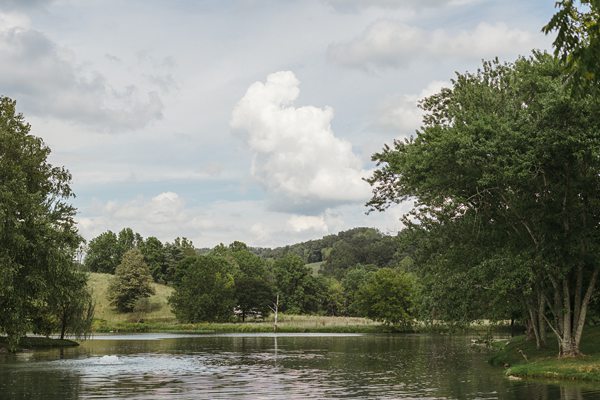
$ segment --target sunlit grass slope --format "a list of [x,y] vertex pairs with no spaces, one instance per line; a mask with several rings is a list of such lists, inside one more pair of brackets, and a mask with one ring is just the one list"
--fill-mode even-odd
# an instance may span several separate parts
[[141,319],[148,321],[160,321],[164,322],[175,321],[175,317],[168,303],[168,298],[174,290],[170,287],[164,285],[152,283],[156,293],[149,298],[150,306],[150,312],[144,313],[143,316],[138,313],[119,313],[113,308],[112,308],[108,299],[108,287],[113,275],[100,273],[90,273],[88,284],[92,291],[95,302],[95,319],[113,322],[130,321],[137,321]]

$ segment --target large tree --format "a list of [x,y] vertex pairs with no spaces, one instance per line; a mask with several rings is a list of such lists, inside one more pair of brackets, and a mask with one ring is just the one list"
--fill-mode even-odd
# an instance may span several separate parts
[[120,264],[120,256],[117,251],[117,244],[118,242],[117,235],[113,232],[109,230],[92,239],[89,243],[84,261],[84,264],[90,272],[94,272],[114,274],[115,268]]
[[[425,100],[421,105],[426,113],[417,137],[395,143],[373,157],[379,167],[368,181],[374,186],[374,195],[369,204],[372,208],[382,210],[392,203],[413,198],[416,206],[411,216],[424,226],[449,227],[469,220],[471,229],[459,229],[453,240],[459,244],[466,234],[475,237],[485,230],[485,237],[494,237],[499,251],[518,257],[530,279],[529,287],[522,294],[526,303],[539,305],[528,310],[534,324],[545,320],[558,339],[561,357],[577,355],[590,299],[595,287],[599,272],[600,180],[600,100],[595,96],[572,92],[565,84],[565,71],[562,63],[547,54],[536,53],[531,57],[518,59],[513,65],[487,61],[477,73],[458,74],[451,87]],[[496,277],[503,277],[501,267]],[[490,259],[497,258],[498,254],[491,254]]]
[[50,150],[41,139],[30,134],[30,126],[15,109],[16,102],[6,97],[0,97],[0,311],[0,332],[7,334],[11,348],[16,348],[20,337],[33,328],[32,322],[48,304],[51,300],[61,296],[60,292],[54,291],[50,281],[65,268],[72,268],[74,254],[81,240],[76,229],[74,219],[76,210],[68,201],[73,194],[69,185],[71,176],[65,168],[52,166],[48,161]]
[[152,278],[148,266],[144,261],[143,254],[136,248],[128,250],[123,256],[122,260],[115,270],[115,275],[109,286],[108,292],[111,303],[119,312],[130,312],[134,310],[137,301],[150,297],[155,291],[152,285]]
[[243,321],[245,321],[246,316],[250,314],[258,314],[265,316],[269,314],[271,304],[273,303],[275,299],[273,277],[268,273],[265,262],[262,258],[250,252],[247,246],[243,242],[236,241],[229,245],[226,252],[237,266],[236,270],[237,272],[234,278],[235,282],[235,290],[236,306]]
[[369,274],[366,280],[360,285],[356,295],[356,302],[361,314],[372,319],[381,321],[388,325],[410,325],[411,321],[414,317],[414,299],[416,291],[416,280],[412,275],[398,269],[386,268],[382,268]]
[[237,274],[236,266],[223,255],[188,256],[179,264],[179,276],[174,285],[175,289],[169,301],[178,320],[188,322],[215,321],[228,321],[233,315],[234,308],[236,304],[235,293],[235,282],[234,278]]

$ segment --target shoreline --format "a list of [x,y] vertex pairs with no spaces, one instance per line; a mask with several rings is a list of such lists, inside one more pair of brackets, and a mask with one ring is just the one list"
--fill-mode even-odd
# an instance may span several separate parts
[[535,343],[531,341],[526,341],[524,336],[515,337],[504,345],[500,344],[496,345],[495,353],[489,361],[493,365],[506,367],[505,374],[509,379],[530,379],[550,381],[573,382],[591,382],[596,383],[600,382],[600,327],[586,327],[582,341],[581,348],[583,356],[571,358],[558,358],[558,347],[556,341],[553,337],[549,337],[547,346],[539,350],[535,348]]
[[[20,339],[16,352],[31,351],[39,349],[61,348],[70,347],[76,347],[80,345],[78,342],[68,339],[59,339],[46,337],[32,336],[25,336]],[[0,353],[8,353],[10,352],[8,347],[7,338],[3,335],[0,339]]]

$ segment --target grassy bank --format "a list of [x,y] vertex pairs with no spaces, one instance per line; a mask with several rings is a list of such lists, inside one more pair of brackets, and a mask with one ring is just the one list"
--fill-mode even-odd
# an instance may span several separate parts
[[586,327],[582,341],[581,350],[586,356],[569,359],[557,359],[558,347],[555,338],[549,335],[547,348],[539,350],[535,349],[535,342],[525,340],[525,337],[516,337],[502,347],[498,351],[490,361],[494,364],[507,366],[506,375],[527,378],[558,380],[572,380],[596,382],[600,382],[600,327]]
[[[57,339],[42,337],[22,337],[19,343],[19,350],[31,350],[45,348],[49,348],[72,347],[80,345],[76,342],[71,340],[63,339]],[[8,345],[6,337],[0,337],[0,351],[4,352],[8,352]]]
[[[189,333],[216,333],[273,332],[273,320],[271,316],[263,321],[227,323],[179,323],[175,320],[146,320],[142,322],[128,321],[117,321],[95,320],[94,325],[94,332],[100,333],[115,332],[127,333],[136,332],[166,332]],[[277,332],[298,332],[362,333],[379,332],[385,327],[378,323],[364,318],[314,316],[297,315],[280,315],[278,321]]]

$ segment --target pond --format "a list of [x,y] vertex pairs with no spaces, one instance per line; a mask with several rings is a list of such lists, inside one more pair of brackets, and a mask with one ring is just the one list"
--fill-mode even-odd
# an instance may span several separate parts
[[488,365],[486,360],[489,355],[470,346],[470,338],[465,336],[418,335],[283,334],[173,335],[167,334],[146,334],[142,335],[97,336],[76,348],[21,353],[16,355],[0,354],[0,399],[159,399],[170,398],[193,399],[530,399],[600,399],[600,386],[567,386],[510,380],[504,377],[502,369]]

